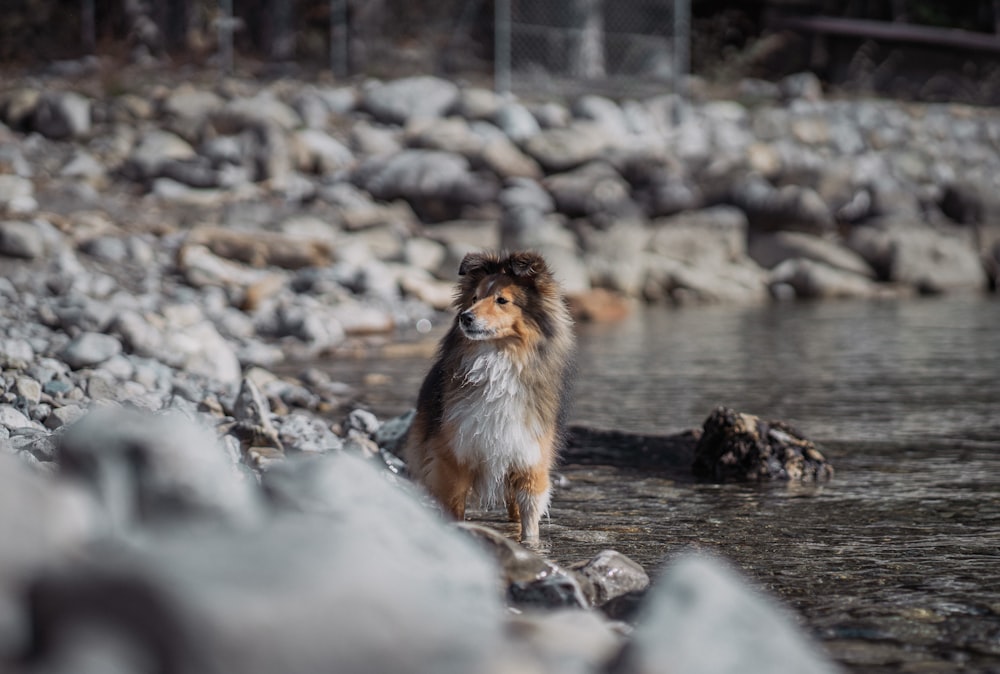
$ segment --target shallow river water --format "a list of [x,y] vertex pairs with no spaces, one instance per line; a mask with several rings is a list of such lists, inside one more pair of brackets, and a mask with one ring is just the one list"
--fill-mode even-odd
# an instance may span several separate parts
[[[562,466],[568,485],[558,490],[542,534],[549,557],[565,563],[584,559],[607,547],[617,549],[644,565],[652,574],[673,555],[693,547],[712,551],[730,560],[751,579],[794,610],[803,626],[821,641],[830,655],[854,672],[1000,671],[1000,300],[977,297],[950,297],[889,302],[835,302],[744,308],[646,309],[621,324],[581,326],[579,373],[575,389],[573,423],[644,433],[672,433],[699,426],[717,404],[789,423],[818,443],[837,471],[834,480],[821,486],[705,484],[649,471],[588,465]],[[326,362],[332,374],[359,387],[366,403],[383,418],[411,407],[431,357],[411,354],[403,357]],[[485,521],[504,529],[498,515],[487,514]]]

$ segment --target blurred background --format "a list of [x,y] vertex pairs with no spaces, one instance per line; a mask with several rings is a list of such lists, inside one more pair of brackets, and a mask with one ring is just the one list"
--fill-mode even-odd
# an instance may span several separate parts
[[727,87],[744,78],[776,79],[809,69],[839,92],[880,94],[915,100],[995,104],[1000,97],[999,44],[1000,4],[997,0],[850,0],[756,0],[732,2],[721,0],[494,0],[176,0],[157,2],[138,0],[5,0],[0,23],[0,64],[23,66],[57,63],[69,71],[88,68],[88,55],[130,62],[156,62],[184,66],[254,69],[262,73],[297,74],[313,71],[392,78],[418,73],[433,73],[527,93],[533,90],[595,90],[618,95],[641,95],[668,85],[698,93],[700,88]]

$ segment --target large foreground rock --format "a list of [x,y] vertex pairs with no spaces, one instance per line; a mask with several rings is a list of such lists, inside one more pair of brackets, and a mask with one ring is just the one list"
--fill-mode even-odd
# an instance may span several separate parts
[[98,544],[70,564],[40,575],[30,596],[35,654],[46,661],[103,663],[104,671],[133,671],[139,661],[154,671],[206,673],[424,672],[501,671],[502,613],[495,586],[495,571],[481,552],[362,460],[343,455],[324,459],[327,491],[322,506],[309,513],[281,513],[259,527],[170,531],[132,543]]
[[659,674],[667,672],[682,672],[686,674],[832,674],[838,670],[825,659],[781,609],[764,597],[747,588],[745,582],[720,562],[705,556],[687,556],[668,566],[660,580],[648,596],[632,641],[614,670],[615,674]]

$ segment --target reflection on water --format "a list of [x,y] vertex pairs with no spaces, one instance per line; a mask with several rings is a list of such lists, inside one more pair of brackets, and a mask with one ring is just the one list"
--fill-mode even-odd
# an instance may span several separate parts
[[[837,469],[836,479],[824,486],[679,484],[660,476],[601,467],[565,466],[570,485],[555,495],[546,545],[555,560],[576,561],[613,546],[654,571],[664,558],[693,545],[713,550],[736,562],[753,579],[796,609],[807,627],[822,639],[831,655],[857,671],[944,671],[1000,669],[1000,302],[970,297],[882,303],[831,303],[778,305],[752,309],[708,308],[645,311],[622,325],[582,326],[580,368],[573,419],[578,423],[643,432],[673,432],[698,425],[717,404],[789,422],[821,445]],[[379,414],[393,414],[411,406],[429,359],[414,358],[372,363],[339,361],[329,367],[336,376],[357,383],[374,370],[388,375],[391,385],[364,388],[366,397]]]

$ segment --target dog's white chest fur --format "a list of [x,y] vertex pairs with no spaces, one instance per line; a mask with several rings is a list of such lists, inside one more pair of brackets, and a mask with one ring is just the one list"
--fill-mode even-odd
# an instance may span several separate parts
[[506,354],[491,348],[485,348],[463,360],[460,387],[447,411],[446,420],[455,430],[453,451],[460,462],[477,467],[480,474],[478,489],[483,500],[492,503],[503,500],[496,492],[508,471],[514,467],[527,467],[538,463],[543,456],[539,442],[543,431],[531,404],[530,395],[521,378],[521,367]]

